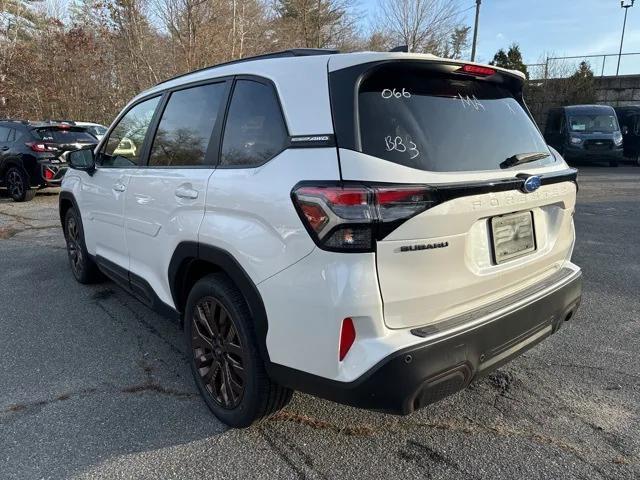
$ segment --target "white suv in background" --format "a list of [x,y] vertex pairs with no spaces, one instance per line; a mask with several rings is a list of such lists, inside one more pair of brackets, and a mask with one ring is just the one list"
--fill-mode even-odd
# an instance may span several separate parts
[[242,428],[286,405],[293,389],[362,408],[406,414],[464,388],[475,377],[489,372],[549,336],[574,314],[581,297],[581,271],[572,261],[577,174],[544,141],[522,99],[522,73],[426,55],[399,53],[339,53],[331,51],[293,50],[207,68],[166,81],[137,96],[125,107],[96,149],[69,153],[70,167],[61,187],[60,208],[72,272],[81,284],[98,279],[98,269],[153,308],[182,319],[194,378],[207,404],[222,422]]

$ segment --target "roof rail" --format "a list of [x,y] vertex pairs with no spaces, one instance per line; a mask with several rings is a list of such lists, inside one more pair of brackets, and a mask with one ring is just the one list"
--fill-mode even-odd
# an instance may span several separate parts
[[275,58],[298,57],[307,56],[324,55],[339,54],[340,50],[330,49],[304,48],[299,48],[293,49],[247,57],[201,68],[182,74],[170,78],[156,84],[156,86],[197,72],[205,71],[211,69],[255,60],[259,60]]
[[27,125],[31,122],[29,120],[25,120],[8,118],[0,118],[0,121],[9,122],[21,123]]

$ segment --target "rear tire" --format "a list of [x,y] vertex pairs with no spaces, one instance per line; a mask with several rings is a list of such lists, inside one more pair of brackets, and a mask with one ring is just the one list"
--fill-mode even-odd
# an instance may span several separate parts
[[288,404],[292,396],[292,391],[273,382],[267,375],[263,361],[259,353],[254,325],[244,297],[227,276],[221,273],[209,274],[195,283],[188,297],[185,314],[184,332],[191,368],[196,384],[208,407],[219,420],[231,427],[244,428],[273,414]]
[[31,201],[34,197],[36,193],[36,189],[31,189],[28,174],[23,169],[16,166],[12,166],[6,171],[4,181],[8,191],[9,195],[14,201],[19,202]]
[[103,277],[94,261],[90,256],[86,248],[83,229],[80,216],[74,208],[69,208],[65,215],[64,234],[67,245],[67,251],[71,269],[75,278],[79,283],[86,284],[96,283],[103,279]]

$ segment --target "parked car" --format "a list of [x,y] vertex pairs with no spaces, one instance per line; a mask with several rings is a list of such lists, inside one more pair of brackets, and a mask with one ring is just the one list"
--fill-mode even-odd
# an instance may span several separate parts
[[598,162],[607,162],[613,167],[618,166],[619,162],[623,160],[623,138],[614,109],[605,105],[577,105],[551,109],[548,114],[544,136],[549,145],[558,150],[567,161]]
[[74,124],[78,126],[84,127],[100,141],[106,133],[108,129],[106,126],[100,124],[89,122],[75,121]]
[[96,138],[82,128],[59,123],[18,121],[14,120],[0,120],[0,184],[6,187],[13,201],[28,201],[33,198],[38,188],[59,186],[66,170],[66,163],[59,157],[63,151],[90,146],[95,146],[97,142]]
[[[70,169],[63,181],[59,207],[72,273],[81,284],[96,281],[102,271],[152,308],[183,320],[187,353],[196,384],[211,411],[228,426],[245,427],[285,406],[293,389],[354,406],[405,415],[459,390],[543,340],[574,315],[581,298],[581,270],[570,261],[575,238],[573,220],[576,197],[576,172],[544,141],[521,97],[524,76],[518,72],[427,55],[396,53],[337,53],[330,51],[294,50],[211,67],[169,80],[138,95],[124,109],[97,148],[69,152]],[[134,143],[136,153],[115,153],[125,138]]]
[[620,124],[623,137],[624,156],[627,159],[639,166],[640,166],[640,106],[628,106],[624,107],[614,107]]

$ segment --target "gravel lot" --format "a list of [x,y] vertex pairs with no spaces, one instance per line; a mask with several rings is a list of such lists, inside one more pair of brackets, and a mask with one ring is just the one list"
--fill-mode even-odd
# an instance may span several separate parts
[[0,477],[7,478],[297,478],[378,478],[623,479],[640,478],[640,213],[640,167],[582,168],[577,221],[578,240],[573,260],[585,270],[584,300],[578,315],[557,334],[502,369],[463,392],[405,418],[357,410],[298,394],[283,413],[259,426],[243,431],[226,430],[208,411],[197,394],[183,352],[181,333],[176,324],[155,314],[111,283],[88,287],[76,284],[69,270],[57,213],[57,193],[39,194],[33,202],[18,205],[0,196],[0,462]]

